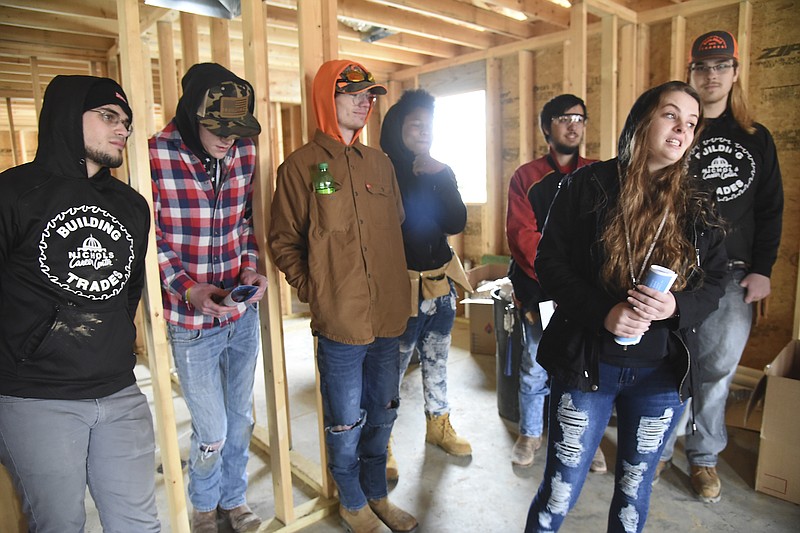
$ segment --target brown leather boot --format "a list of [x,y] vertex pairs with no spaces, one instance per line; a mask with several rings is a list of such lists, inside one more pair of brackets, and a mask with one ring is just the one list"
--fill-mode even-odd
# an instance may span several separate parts
[[415,531],[418,525],[417,520],[411,515],[390,502],[387,497],[377,500],[368,500],[369,506],[386,526],[390,528],[393,533],[405,533]]
[[706,503],[716,503],[720,501],[721,497],[721,483],[715,467],[697,466],[691,464],[691,485],[700,500]]
[[192,514],[191,529],[192,533],[218,533],[217,520],[217,511],[215,510],[204,512],[193,510]]
[[349,511],[340,505],[339,509],[339,513],[342,524],[348,533],[391,533],[391,530],[378,518],[369,505],[367,505],[356,511]]
[[512,449],[511,459],[513,465],[523,467],[528,467],[534,464],[535,453],[541,446],[542,440],[541,436],[537,437],[523,435],[519,435]]
[[443,449],[449,454],[457,456],[469,456],[472,452],[471,446],[467,440],[457,435],[450,422],[448,412],[440,416],[436,416],[426,415],[427,428],[426,429],[426,442],[437,445]]
[[261,523],[261,518],[252,511],[246,503],[229,510],[220,509],[220,513],[228,520],[231,526],[236,533],[240,533],[257,530]]

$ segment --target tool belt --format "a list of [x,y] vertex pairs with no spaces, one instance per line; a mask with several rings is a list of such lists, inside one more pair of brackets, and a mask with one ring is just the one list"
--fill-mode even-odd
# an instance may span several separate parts
[[451,260],[438,269],[423,271],[408,270],[409,278],[411,282],[411,289],[410,316],[418,316],[420,292],[424,301],[447,295],[450,291],[450,280],[459,285],[467,292],[472,292],[472,288],[468,280],[462,264],[458,256],[453,252]]

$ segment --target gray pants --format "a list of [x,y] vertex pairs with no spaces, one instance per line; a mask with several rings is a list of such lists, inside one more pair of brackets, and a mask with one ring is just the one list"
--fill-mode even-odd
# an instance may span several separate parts
[[155,480],[154,435],[151,415],[146,399],[135,384],[105,398],[82,400],[50,400],[0,396],[0,460],[10,473],[23,507],[31,532],[46,533],[79,533],[84,531],[86,517],[84,501],[87,484],[96,505],[104,533],[143,533],[160,531],[154,495]]

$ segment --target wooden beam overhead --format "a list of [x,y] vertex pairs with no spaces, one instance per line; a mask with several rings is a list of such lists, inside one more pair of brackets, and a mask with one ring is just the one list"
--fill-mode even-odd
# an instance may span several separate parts
[[109,37],[116,39],[117,33],[117,23],[115,19],[92,17],[81,17],[19,9],[18,8],[2,6],[0,10],[0,24],[16,27],[44,30],[55,30],[60,32]]
[[742,0],[690,0],[679,4],[674,4],[660,8],[644,12],[639,13],[638,18],[639,23],[651,24],[664,21],[669,20],[676,16],[690,17],[712,11],[716,11],[725,7],[738,4]]
[[540,20],[554,25],[561,28],[565,28],[569,27],[570,18],[569,9],[558,5],[548,0],[492,0],[492,4],[519,12],[533,20]]
[[498,44],[492,36],[487,33],[449,25],[422,15],[402,11],[398,9],[381,6],[364,0],[338,0],[338,14],[352,19],[356,19],[372,25],[396,31],[424,37],[435,37],[451,43],[457,44],[467,47],[484,49]]

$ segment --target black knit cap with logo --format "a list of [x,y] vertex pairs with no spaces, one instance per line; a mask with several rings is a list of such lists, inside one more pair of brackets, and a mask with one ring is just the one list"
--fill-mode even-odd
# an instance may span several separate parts
[[99,78],[96,82],[91,85],[84,100],[83,107],[84,112],[104,106],[114,104],[119,106],[127,115],[130,121],[133,122],[133,115],[125,94],[120,85],[115,81],[109,78]]

